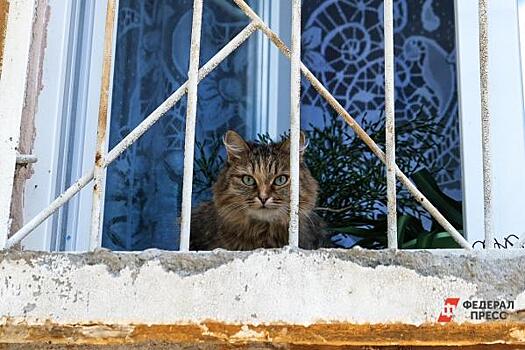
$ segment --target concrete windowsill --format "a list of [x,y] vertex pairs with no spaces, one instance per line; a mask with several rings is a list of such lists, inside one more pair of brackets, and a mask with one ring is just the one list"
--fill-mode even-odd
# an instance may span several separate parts
[[[403,251],[329,250],[310,251],[283,249],[246,252],[215,252],[182,253],[151,250],[139,253],[115,253],[104,250],[80,254],[9,251],[0,252],[0,343],[35,343],[134,344],[145,342],[236,344],[240,342],[318,345],[465,345],[488,343],[525,345],[525,251]],[[470,311],[461,305],[466,300],[512,300],[515,306],[505,321],[471,320]],[[444,299],[457,296],[461,300],[451,323],[439,324],[437,320],[444,306]]]

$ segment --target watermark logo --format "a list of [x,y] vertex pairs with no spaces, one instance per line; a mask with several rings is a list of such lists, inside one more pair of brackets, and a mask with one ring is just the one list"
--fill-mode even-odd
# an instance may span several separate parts
[[514,301],[510,300],[468,300],[463,302],[463,307],[468,310],[470,309],[470,318],[473,320],[502,320],[507,319],[510,311],[514,310]]
[[460,298],[446,298],[445,301],[444,307],[439,316],[438,321],[439,322],[447,323],[451,321],[454,315],[454,312],[458,305]]
[[514,301],[508,300],[466,300],[459,304],[460,298],[449,298],[451,297],[445,299],[444,306],[438,318],[438,322],[447,323],[453,320],[455,311],[461,305],[465,310],[470,312],[470,320],[502,320],[507,319],[509,312],[514,309]]

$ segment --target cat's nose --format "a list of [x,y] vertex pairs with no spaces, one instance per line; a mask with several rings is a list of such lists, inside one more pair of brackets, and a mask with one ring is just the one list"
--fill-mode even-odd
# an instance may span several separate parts
[[267,196],[263,196],[259,195],[258,197],[262,204],[264,206],[267,201],[269,198]]

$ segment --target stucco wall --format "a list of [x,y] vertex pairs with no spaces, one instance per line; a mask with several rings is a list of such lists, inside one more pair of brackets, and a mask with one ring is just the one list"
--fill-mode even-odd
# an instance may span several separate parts
[[[474,344],[490,342],[525,344],[525,255],[520,251],[466,253],[458,251],[450,254],[424,252],[375,252],[354,249],[350,251],[315,251],[274,250],[239,253],[219,251],[211,253],[187,254],[171,252],[148,251],[139,254],[102,252],[83,254],[56,254],[9,251],[0,254],[0,340],[18,342],[52,337],[51,341],[66,343],[71,341],[117,343],[157,340],[164,341],[264,342],[268,340],[285,343],[308,342],[318,344],[417,344],[421,345],[450,344]],[[514,306],[505,321],[471,320],[469,311],[462,306],[463,301],[500,300],[513,301]],[[460,301],[452,322],[438,325],[437,320],[447,297],[459,297]]]
[[0,174],[0,247],[4,247],[10,225],[10,208],[14,177],[17,151],[19,151],[19,141],[23,107],[25,102],[26,79],[30,57],[30,53],[35,5],[34,0],[9,0],[9,5],[2,63],[2,73],[0,77],[0,94],[1,98],[0,109],[0,120],[1,124],[0,133],[0,163],[2,167]]

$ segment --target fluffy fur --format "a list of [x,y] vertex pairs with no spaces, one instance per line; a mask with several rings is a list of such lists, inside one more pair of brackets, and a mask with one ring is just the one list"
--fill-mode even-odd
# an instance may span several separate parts
[[[278,143],[264,144],[245,142],[241,136],[229,130],[224,137],[224,143],[227,151],[228,159],[213,188],[213,201],[205,203],[193,211],[191,227],[191,250],[211,250],[217,248],[232,250],[250,250],[258,248],[278,248],[288,245],[289,202],[289,165],[290,159],[288,138]],[[300,247],[306,249],[315,249],[328,244],[323,235],[323,221],[313,211],[317,200],[318,185],[301,158],[300,173]],[[301,156],[305,146],[305,136],[301,134]]]

